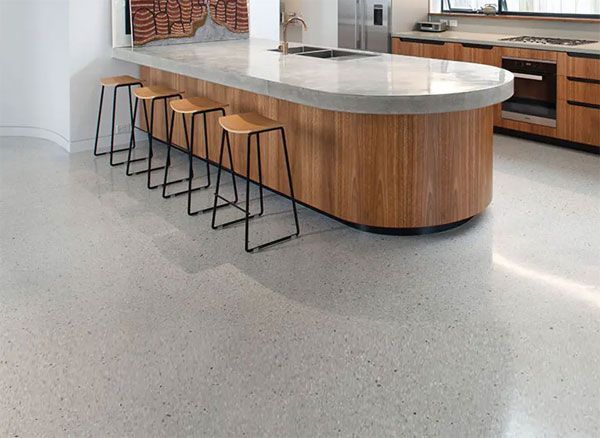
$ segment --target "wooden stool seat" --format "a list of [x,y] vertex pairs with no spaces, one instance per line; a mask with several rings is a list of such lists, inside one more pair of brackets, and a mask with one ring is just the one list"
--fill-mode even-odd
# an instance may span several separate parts
[[224,104],[204,97],[191,97],[179,100],[171,101],[170,105],[172,110],[177,113],[184,114],[191,114],[199,112],[203,112],[212,111],[228,107],[228,104]]
[[128,75],[118,76],[108,77],[100,79],[100,83],[102,86],[109,87],[125,86],[139,84],[143,82],[139,79]]
[[139,88],[134,90],[134,94],[138,99],[145,100],[159,99],[174,96],[182,94],[178,91],[167,87],[159,86],[150,86]]
[[238,114],[221,117],[219,118],[219,122],[223,129],[234,134],[251,134],[283,128],[283,124],[256,113],[251,112],[249,113]]

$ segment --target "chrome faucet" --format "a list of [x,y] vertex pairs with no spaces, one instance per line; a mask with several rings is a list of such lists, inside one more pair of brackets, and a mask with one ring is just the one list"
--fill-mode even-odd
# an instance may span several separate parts
[[285,55],[287,55],[289,51],[289,45],[287,37],[287,30],[289,25],[294,22],[298,22],[301,23],[305,32],[308,28],[306,22],[302,18],[297,16],[293,16],[286,21],[283,28],[283,42],[281,42],[279,48],[281,52]]

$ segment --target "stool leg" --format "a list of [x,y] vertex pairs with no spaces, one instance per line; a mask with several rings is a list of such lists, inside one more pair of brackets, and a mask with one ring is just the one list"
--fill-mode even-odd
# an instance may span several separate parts
[[150,189],[151,187],[151,175],[153,152],[153,137],[154,115],[155,101],[153,98],[151,101],[150,120],[148,120],[147,106],[145,101],[143,101],[144,107],[144,112],[146,120],[146,124],[148,128],[148,139],[149,143],[148,150],[148,155],[147,180],[147,188]]
[[189,178],[188,185],[188,190],[187,209],[188,215],[192,216],[199,213],[199,211],[195,212],[192,212],[192,186],[194,174],[193,167],[193,146],[190,142],[188,136],[186,124],[185,120],[185,116],[186,115],[182,114],[184,125],[186,143],[188,150],[188,174]]
[[[249,208],[250,204],[250,180],[251,158],[251,139],[252,135],[248,135],[247,142],[247,155],[246,178],[246,190],[245,213],[245,248],[246,252],[250,252],[249,245],[249,226],[250,212]],[[260,174],[260,168],[259,170],[259,176]],[[257,136],[258,139],[258,133]]]
[[218,206],[220,183],[221,175],[222,171],[223,159],[225,143],[226,132],[227,131],[223,130],[222,135],[218,166],[217,180],[216,185],[216,189],[214,197],[214,202],[212,210],[213,213],[211,226],[214,230],[217,228],[216,223],[216,215]]
[[113,98],[112,112],[111,127],[111,134],[110,151],[109,156],[110,154],[110,163],[112,167],[113,165],[114,143],[115,126],[116,116],[117,93],[118,87],[114,87]]
[[203,113],[203,121],[204,137],[205,151],[205,155],[207,174],[207,182],[208,180],[206,187],[210,187],[211,183],[210,168],[209,153],[208,138],[207,115],[206,113]]
[[[244,218],[239,219],[216,226],[215,224],[216,214],[216,210],[224,207],[231,206],[237,208],[244,213],[244,209],[237,205],[239,199],[236,180],[235,177],[234,164],[231,149],[229,134],[226,130],[222,131],[221,147],[218,165],[217,186],[215,193],[215,199],[214,206],[199,211],[202,213],[213,212],[213,219],[212,223],[213,229],[221,228],[243,221]],[[232,178],[234,193],[234,201],[230,201],[219,194],[221,174],[223,170],[223,161],[225,142],[227,142]],[[225,204],[218,205],[218,199],[224,200]]]
[[[288,240],[299,235],[300,231],[296,202],[293,188],[293,184],[286,139],[284,129],[280,128],[282,139],[282,146],[284,150],[285,162],[290,190],[290,197],[292,202],[296,231],[295,233],[254,247],[250,248],[248,244],[249,222],[249,210],[248,212],[249,202],[247,197],[246,204],[247,210],[246,215],[247,219],[246,224],[245,250],[250,253]],[[248,145],[248,160],[250,156],[250,142]],[[249,172],[250,167],[248,164],[247,171]],[[247,183],[247,193],[248,191],[249,183]],[[259,179],[260,177],[260,168],[259,170]],[[257,146],[259,143],[257,139]]]
[[261,158],[260,137],[260,133],[256,134],[257,144],[257,148],[258,168],[259,186],[260,208],[260,212],[257,216],[262,216],[264,212],[264,205],[263,188],[262,169]]
[[[172,139],[174,127],[175,116],[175,112],[173,110],[171,120],[171,127],[169,131],[167,131],[167,151],[165,168],[162,195],[163,198],[167,199],[166,191],[168,178],[168,173],[171,162],[170,161],[172,145]],[[167,117],[166,113],[164,117]]]
[[228,152],[229,159],[230,165],[230,169],[232,177],[232,181],[234,190],[234,203],[235,205],[239,201],[239,197],[237,187],[235,174],[233,156],[231,148],[230,138],[228,132],[226,132],[226,136]]
[[291,167],[289,161],[289,156],[287,147],[287,143],[284,129],[281,127],[281,133],[286,165],[288,177],[288,181],[290,190],[290,195],[292,203],[293,210],[295,223],[296,227],[296,232],[295,236],[299,236],[300,232],[299,222],[298,217],[297,208],[293,186],[292,176],[291,171]]
[[[133,145],[135,141],[135,133],[133,128],[131,132],[128,155],[126,163],[127,163],[126,168],[126,175],[129,176],[133,175],[133,173],[130,173],[130,165],[132,161],[131,158]],[[133,127],[137,116],[137,111],[139,103],[139,100],[136,96],[131,121]]]
[[[125,164],[128,161],[124,160],[119,162],[114,162],[114,153],[120,152],[124,152],[129,150],[129,148],[113,149],[115,148],[111,147],[110,154],[110,166],[114,167]],[[130,116],[134,121],[133,112],[132,96],[131,87],[132,85],[127,85],[129,98],[129,106]],[[114,112],[113,115],[113,133],[111,136],[111,144],[115,143],[114,142]],[[135,134],[133,134],[133,148],[137,147],[136,146],[135,139]],[[140,161],[146,158],[137,158],[139,159],[129,160],[132,162]],[[131,128],[133,133],[135,129],[135,123],[132,123]],[[115,88],[115,94],[114,98],[116,102],[116,90],[121,87],[119,86]],[[130,140],[131,143],[131,137]]]
[[[130,115],[132,118],[133,122],[131,125],[131,131],[135,133],[135,118],[133,117],[133,113],[132,92],[132,85],[128,85],[128,101],[129,105]],[[135,148],[136,147],[135,136],[134,134],[133,143],[133,148]]]
[[93,152],[94,156],[97,156],[102,155],[97,152],[97,151],[99,136],[99,135],[101,120],[102,111],[105,86],[102,86],[101,89],[100,101],[98,113],[97,126],[95,140],[94,150]]

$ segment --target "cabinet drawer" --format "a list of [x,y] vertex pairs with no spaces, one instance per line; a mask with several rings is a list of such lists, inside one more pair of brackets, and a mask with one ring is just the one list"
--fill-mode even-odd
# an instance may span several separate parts
[[572,77],[565,78],[566,89],[564,99],[568,101],[572,101],[598,105],[600,105],[600,80],[592,80],[584,79],[584,80]]
[[418,40],[410,38],[394,38],[392,45],[394,54],[432,58],[437,59],[452,60],[454,56],[453,44],[442,41],[428,40]]
[[572,54],[566,53],[563,59],[565,63],[565,76],[571,77],[600,80],[600,55],[594,55]]
[[455,61],[469,62],[490,65],[500,67],[501,65],[501,50],[497,47],[486,45],[480,45],[461,43],[452,43]]
[[536,60],[553,61],[557,61],[557,52],[540,50],[528,49],[524,49],[503,47],[501,53],[503,58],[512,58],[523,59]]
[[564,131],[562,137],[570,141],[596,146],[600,148],[600,106],[594,106],[590,104],[584,104],[567,101],[565,104],[565,120],[563,126]]

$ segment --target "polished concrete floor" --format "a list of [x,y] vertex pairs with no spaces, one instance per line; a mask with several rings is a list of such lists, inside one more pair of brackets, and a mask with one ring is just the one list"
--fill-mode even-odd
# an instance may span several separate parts
[[[457,230],[423,237],[391,237],[358,232],[305,208],[300,209],[303,237],[252,256],[243,251],[243,226],[212,232],[207,216],[187,217],[184,198],[166,200],[144,187],[144,176],[125,178],[122,168],[108,168],[106,158],[92,159],[89,153],[69,155],[48,141],[0,137],[0,436],[172,437],[177,436],[246,437],[387,436],[476,437],[600,437],[600,158],[589,154],[498,136],[495,142],[495,198],[486,213]],[[267,225],[282,233],[291,228],[287,201],[268,196],[269,214],[256,230],[261,238]],[[197,206],[210,202],[209,192],[196,194]]]

